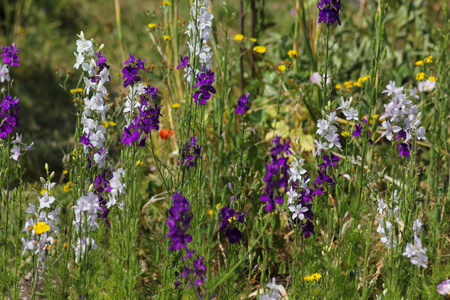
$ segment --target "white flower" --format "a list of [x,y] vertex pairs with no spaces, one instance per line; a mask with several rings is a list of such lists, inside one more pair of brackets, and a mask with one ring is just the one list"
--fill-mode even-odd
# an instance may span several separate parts
[[308,211],[308,208],[304,206],[301,205],[303,204],[300,204],[295,207],[294,206],[290,206],[289,208],[291,212],[294,212],[292,216],[293,221],[296,217],[297,218],[301,220],[305,220],[303,219],[305,218],[304,213]]
[[40,196],[39,199],[40,203],[39,210],[42,210],[44,208],[50,208],[50,205],[55,201],[55,197],[51,196],[48,195],[48,192],[44,192],[41,198]]
[[26,213],[31,214],[36,214],[36,206],[34,204],[30,203],[29,202],[29,206],[25,211]]
[[328,120],[330,125],[334,123],[337,124],[338,118],[336,115],[336,112],[335,111],[331,112],[327,117],[327,121]]
[[348,108],[352,101],[352,97],[347,101],[345,101],[344,97],[341,96],[341,105],[336,109],[339,110],[346,110]]
[[434,90],[436,85],[436,82],[434,81],[430,81],[428,78],[426,81],[422,81],[418,83],[418,88],[419,92],[430,92]]
[[25,240],[25,238],[23,237],[21,238],[23,245],[23,250],[22,255],[23,255],[27,252],[25,251],[31,250],[31,251],[35,249],[35,241],[33,240]]
[[344,110],[343,113],[346,117],[346,120],[353,120],[351,119],[358,121],[358,111],[356,109],[352,108],[349,109],[351,110]]
[[329,126],[329,122],[323,119],[319,119],[317,124],[318,130],[317,128],[316,134],[318,134],[322,136],[325,136],[328,130]]
[[343,148],[342,147],[339,141],[340,139],[338,134],[336,133],[329,133],[329,134],[325,136],[325,137],[329,143],[329,147],[330,149],[334,147],[332,146],[335,146],[339,148]]
[[19,145],[15,145],[11,150],[12,155],[11,155],[10,159],[11,158],[17,161],[19,157],[21,154],[21,149]]
[[418,255],[411,258],[411,263],[418,266],[425,268],[427,268],[427,264],[426,263],[428,259],[427,256],[426,256],[422,254],[416,254]]
[[403,87],[401,87],[397,88],[394,81],[390,81],[388,85],[386,86],[386,90],[385,90],[381,93],[387,93],[389,97],[392,94],[398,94],[402,93],[403,89]]
[[402,128],[401,127],[396,125],[394,126],[393,127],[389,121],[383,121],[382,123],[382,127],[386,129],[386,131],[382,132],[381,137],[386,136],[386,139],[390,141],[391,141],[393,136],[392,134],[395,133],[399,132]]
[[288,198],[288,202],[287,200],[288,205],[293,203],[296,198],[298,197],[298,193],[294,190],[292,186],[291,186],[288,192],[287,191]]
[[10,81],[10,76],[8,74],[9,72],[8,65],[4,64],[3,63],[0,67],[0,82],[4,82],[6,79],[6,81]]
[[320,150],[327,149],[328,149],[328,144],[325,142],[321,143],[323,142],[319,140],[320,141],[314,140],[315,145],[316,143],[317,149],[315,153],[316,155],[322,151]]
[[81,53],[75,53],[74,51],[74,55],[76,56],[76,62],[73,67],[76,69],[79,69],[80,65],[84,63],[84,55]]

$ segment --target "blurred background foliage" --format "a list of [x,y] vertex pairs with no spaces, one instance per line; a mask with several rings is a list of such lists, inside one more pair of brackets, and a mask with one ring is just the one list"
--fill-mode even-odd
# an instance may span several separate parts
[[[21,66],[12,70],[12,77],[15,81],[13,95],[21,99],[20,126],[19,131],[26,142],[35,141],[34,150],[23,157],[23,164],[27,170],[24,180],[33,181],[44,174],[43,165],[46,161],[52,170],[63,170],[62,155],[71,151],[77,111],[73,104],[73,96],[67,91],[77,86],[80,71],[73,72],[76,35],[84,31],[87,38],[93,37],[96,42],[105,44],[103,52],[111,66],[111,84],[108,88],[112,99],[119,95],[121,84],[119,75],[125,58],[129,52],[146,59],[149,66],[153,65],[148,80],[164,91],[162,68],[176,66],[178,59],[172,55],[169,62],[162,62],[157,47],[168,28],[168,7],[159,1],[136,1],[42,0],[3,0],[0,6],[0,45],[16,43],[21,52]],[[244,68],[245,88],[262,92],[259,96],[268,97],[277,93],[278,83],[272,69],[263,67],[272,64],[277,65],[287,57],[287,51],[297,45],[299,52],[298,67],[287,74],[298,88],[309,81],[309,76],[314,72],[321,41],[320,29],[317,25],[317,1],[311,0],[301,1],[306,22],[297,27],[302,30],[297,41],[293,39],[298,21],[294,7],[299,0],[286,1],[244,0],[243,4],[244,14],[244,36],[258,38],[257,44],[267,46],[266,60],[256,62],[260,72],[256,75],[251,72],[252,67]],[[415,72],[414,62],[426,56],[433,48],[443,25],[442,14],[442,0],[390,0],[386,29],[388,53],[384,68],[386,78],[402,84],[414,80]],[[367,75],[370,69],[372,38],[374,34],[373,16],[379,1],[344,1],[341,15],[342,25],[334,31],[334,50],[333,62],[336,67],[335,82],[343,82]],[[189,2],[176,0],[174,4],[180,17],[179,23],[179,46],[173,42],[163,45],[180,48],[178,53],[185,53],[185,38],[183,34],[187,25],[183,20],[189,17]],[[224,42],[225,35],[226,13],[223,1],[212,1],[218,47]],[[227,7],[231,16],[228,38],[234,45],[236,53],[239,48],[233,39],[234,35],[240,32],[240,1],[232,0]],[[156,44],[149,36],[148,23],[158,24]],[[240,80],[233,77],[228,86],[234,86],[235,99],[243,92],[238,88]],[[261,119],[266,112],[256,111],[254,117]],[[247,55],[243,61],[249,65],[251,56]],[[263,99],[256,97],[256,103],[264,103]],[[59,86],[66,81],[67,90]],[[307,53],[310,46],[313,57]],[[252,26],[255,36],[251,36]]]

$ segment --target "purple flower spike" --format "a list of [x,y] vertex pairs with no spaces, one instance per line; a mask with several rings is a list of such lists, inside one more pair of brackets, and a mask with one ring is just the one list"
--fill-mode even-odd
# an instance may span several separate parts
[[19,126],[19,120],[17,114],[21,109],[18,104],[19,99],[13,99],[10,95],[6,95],[0,105],[1,112],[0,113],[0,120],[2,120],[0,124],[0,139],[6,139],[8,135],[12,132],[14,128]]
[[399,156],[410,157],[410,155],[411,145],[406,143],[402,143],[397,146],[397,149],[399,149]]
[[320,24],[321,22],[329,24],[333,24],[337,21],[340,26],[341,22],[339,18],[339,12],[341,8],[340,0],[321,0],[317,6],[319,9],[319,14],[318,23]]
[[236,107],[235,113],[238,114],[244,114],[245,111],[248,111],[251,105],[251,103],[249,99],[250,94],[248,91],[245,96],[241,96],[238,100],[238,103]]
[[173,201],[173,206],[169,210],[169,216],[166,224],[169,228],[169,232],[165,235],[171,239],[171,243],[169,247],[169,251],[174,251],[178,250],[182,247],[188,252],[188,243],[192,242],[192,236],[185,232],[190,226],[190,220],[193,218],[193,214],[189,212],[190,203],[187,199],[177,192],[171,197]]
[[359,124],[355,124],[355,128],[356,128],[354,132],[351,134],[355,137],[358,137],[362,132],[362,126]]

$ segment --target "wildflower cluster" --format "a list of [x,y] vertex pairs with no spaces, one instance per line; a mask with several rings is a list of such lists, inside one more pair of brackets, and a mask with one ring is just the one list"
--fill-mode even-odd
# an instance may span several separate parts
[[397,221],[401,221],[398,216],[399,206],[398,208],[398,203],[399,197],[398,199],[397,191],[395,191],[391,198],[390,205],[388,205],[381,197],[377,197],[378,206],[377,211],[380,216],[378,219],[379,224],[377,228],[377,233],[381,234],[381,242],[385,243],[386,248],[390,247],[397,244],[397,239],[395,235],[393,235],[393,224],[389,221],[393,216],[393,219]]
[[[289,171],[289,182],[291,185],[289,191],[287,192],[288,198],[288,202],[287,200],[288,207],[292,214],[292,223],[299,228],[301,228],[306,238],[309,238],[311,233],[314,234],[314,224],[312,223],[314,216],[313,212],[311,210],[313,202],[314,190],[310,189],[307,184],[310,180],[307,175],[303,177],[306,171],[303,167],[304,159],[299,159],[294,155],[294,161],[291,163]],[[307,223],[304,223],[305,219]]]
[[424,268],[428,267],[426,263],[428,259],[426,255],[427,249],[423,247],[420,237],[421,232],[422,228],[422,224],[420,220],[416,219],[413,223],[414,243],[407,243],[405,251],[402,255],[407,257],[411,259],[411,263]]
[[195,163],[196,159],[201,159],[201,150],[203,147],[203,145],[197,145],[198,141],[196,137],[191,137],[190,141],[187,141],[183,146],[182,152],[178,163],[184,169],[186,169],[195,166]]
[[199,90],[194,92],[193,96],[195,104],[197,102],[201,105],[205,105],[207,100],[211,99],[211,95],[216,93],[216,92],[215,88],[211,85],[213,84],[215,80],[214,76],[216,76],[214,72],[202,66],[202,68],[203,72],[198,75],[197,76],[197,81],[195,85],[194,83],[194,88]]
[[[160,100],[157,94],[157,87],[153,88],[149,85],[144,88],[144,93],[139,95],[140,100],[136,105],[139,112],[134,118],[129,125],[124,127],[124,131],[121,142],[127,145],[129,145],[134,142],[138,142],[139,140],[138,146],[144,146],[145,142],[149,135],[152,130],[159,130],[159,116],[162,116],[160,112],[161,110],[161,105],[157,106]],[[154,106],[150,103],[150,99],[145,95],[149,95],[153,101]]]
[[[354,107],[349,107],[353,99],[351,96],[347,102],[342,96],[341,98],[341,104],[337,109],[337,110],[341,110],[345,117],[347,121],[354,121],[359,122],[359,117],[358,110],[353,108]],[[364,124],[368,123],[367,122],[368,116],[366,115],[361,119],[361,123],[356,123],[354,124],[354,128],[355,128],[352,134],[355,138],[359,137],[362,133]],[[374,142],[370,139],[371,133],[371,132],[368,133],[369,143],[371,144]],[[349,135],[349,133],[348,132],[347,132],[340,133],[344,136]],[[369,120],[369,124],[373,124],[373,120]],[[379,116],[375,115],[371,117],[377,117]]]
[[273,141],[274,145],[271,150],[271,155],[272,159],[269,164],[265,164],[266,168],[266,174],[263,180],[266,184],[260,199],[263,202],[267,202],[265,208],[267,213],[268,212],[275,210],[276,204],[274,203],[282,204],[284,200],[281,195],[275,195],[275,191],[281,188],[288,189],[288,171],[289,167],[287,163],[290,152],[290,142],[287,140],[281,145],[281,137],[276,136]]
[[6,139],[10,133],[12,133],[13,129],[19,126],[19,120],[17,114],[21,109],[18,104],[20,99],[16,98],[12,98],[10,95],[6,95],[2,101],[0,105],[1,110],[0,115],[0,120],[2,120],[0,127],[0,139]]
[[[211,48],[208,44],[208,40],[212,42],[212,19],[215,17],[207,11],[209,4],[208,0],[201,1],[199,0],[194,0],[193,5],[191,8],[191,19],[189,22],[188,29],[185,33],[190,37],[190,41],[188,41],[189,55],[194,58],[198,58],[202,68],[206,67],[209,71],[212,67],[211,58],[213,54]],[[185,76],[188,82],[191,83],[192,79],[196,77],[200,71],[194,69],[191,65],[185,64]]]
[[238,114],[244,114],[245,111],[249,110],[251,103],[249,99],[251,93],[247,92],[246,95],[239,97],[237,107],[236,105],[235,113]]
[[328,24],[333,24],[337,21],[341,26],[341,22],[339,16],[339,12],[341,8],[340,0],[320,0],[318,5],[317,6],[319,10],[319,14],[318,23],[322,22]]
[[225,235],[231,244],[239,242],[242,237],[241,231],[235,226],[231,229],[227,227],[234,221],[236,221],[242,224],[246,224],[244,218],[247,213],[246,211],[243,213],[236,212],[236,211],[228,206],[221,208],[220,217],[220,221],[221,223],[218,232],[225,230]]
[[[165,236],[170,238],[171,242],[169,246],[169,251],[177,251],[184,247],[186,254],[182,259],[183,263],[189,260],[192,260],[192,268],[189,262],[181,267],[181,275],[187,283],[186,288],[187,290],[191,284],[199,289],[197,291],[200,297],[200,287],[206,280],[206,268],[203,263],[204,257],[199,257],[194,251],[188,249],[188,243],[192,243],[192,235],[185,233],[190,227],[190,222],[194,215],[189,211],[190,207],[190,202],[183,196],[176,191],[172,197],[173,205],[169,210],[169,217],[165,224],[169,227],[169,231]],[[178,278],[174,284],[175,288],[178,288],[182,283]],[[192,259],[195,253],[196,259]]]
[[[387,119],[382,122],[382,127],[386,130],[381,134],[390,142],[394,136],[401,143],[396,147],[399,151],[399,156],[410,157],[410,151],[412,150],[411,139],[416,139],[418,140],[425,139],[425,130],[423,126],[419,127],[421,123],[421,115],[418,111],[418,107],[412,103],[403,92],[403,87],[396,87],[395,82],[392,81],[386,86],[386,90],[382,92],[387,94],[389,96],[393,95],[390,103],[384,105],[385,111],[379,119]],[[413,89],[410,94],[410,96],[418,98]]]
[[337,120],[336,112],[332,112],[323,119],[319,119],[317,125],[317,130],[316,132],[319,136],[318,140],[315,139],[314,141],[317,147],[316,154],[320,153],[323,150],[330,150],[335,146],[340,149],[342,148],[340,141],[339,135],[337,133],[337,128],[334,124],[338,125]]
[[3,63],[7,65],[14,66],[20,66],[20,57],[19,59],[20,52],[21,51],[16,48],[15,49],[16,43],[14,43],[10,46],[2,46],[2,53],[0,53],[0,57],[3,57]]
[[98,216],[97,211],[100,210],[100,206],[99,197],[95,193],[91,192],[86,196],[81,196],[77,201],[77,205],[72,206],[74,214],[74,218],[73,223],[76,233],[80,233],[78,236],[76,245],[72,245],[75,251],[75,260],[78,264],[79,259],[83,258],[87,250],[93,249],[97,249],[98,247],[94,240],[88,236],[88,231],[93,231],[99,228],[97,221]]
[[51,206],[56,200],[52,193],[56,183],[49,182],[54,175],[54,172],[50,176],[48,181],[42,178],[41,179],[44,183],[44,189],[41,196],[38,197],[39,203],[39,207],[29,202],[29,206],[24,212],[35,216],[30,218],[26,221],[24,229],[22,231],[27,233],[27,238],[22,237],[23,249],[22,256],[28,251],[34,251],[35,256],[39,254],[40,262],[44,263],[46,258],[47,251],[51,250],[56,242],[55,236],[59,231],[58,225],[60,221],[59,215],[61,208],[58,207],[51,211]]
[[316,280],[314,281],[318,281],[323,277],[320,274],[316,273],[314,273],[314,274],[306,276],[303,279],[302,277],[302,281],[306,281],[308,282],[312,281]]

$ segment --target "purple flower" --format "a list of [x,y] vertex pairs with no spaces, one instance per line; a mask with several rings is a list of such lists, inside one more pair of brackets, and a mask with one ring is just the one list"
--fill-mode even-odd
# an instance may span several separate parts
[[242,233],[239,231],[237,227],[232,228],[234,229],[229,229],[225,230],[225,235],[228,239],[229,243],[233,244],[239,242],[242,237]]
[[355,124],[355,128],[356,128],[354,132],[351,134],[355,137],[358,137],[362,132],[362,126],[359,124]]
[[238,103],[236,107],[235,113],[238,114],[244,114],[245,111],[249,110],[251,103],[249,99],[250,94],[248,91],[244,97],[244,95],[242,96],[238,99]]
[[135,57],[130,53],[130,57],[126,62],[125,60],[124,65],[126,65],[122,70],[124,82],[124,87],[127,87],[128,85],[132,85],[136,82],[138,82],[142,79],[137,74],[139,69],[141,69],[147,72],[147,71],[144,65],[144,64],[146,60],[145,58],[143,61],[139,58],[136,63],[136,61]]
[[178,70],[182,67],[185,67],[189,65],[189,57],[186,55],[184,58],[184,60],[181,54],[180,56],[180,63],[177,67],[177,71]]
[[210,70],[205,70],[204,64],[202,67],[203,68],[203,72],[198,75],[197,76],[197,81],[195,85],[194,84],[194,88],[198,88],[198,89],[193,95],[194,101],[195,103],[199,102],[200,105],[205,105],[207,101],[211,98],[211,95],[216,93],[216,91],[212,85],[213,84],[215,80],[214,75],[215,77],[215,73]]
[[201,150],[203,146],[197,144],[198,141],[196,137],[191,137],[190,141],[186,142],[183,147],[183,149],[181,155],[179,159],[178,165],[182,164],[181,165],[183,169],[189,168],[195,166],[195,159],[201,159]]
[[181,249],[182,246],[188,252],[188,243],[192,242],[192,236],[185,232],[190,226],[190,221],[193,217],[193,213],[189,213],[190,204],[188,200],[176,191],[172,197],[173,202],[173,206],[169,210],[169,216],[166,224],[169,228],[169,232],[165,235],[171,239],[171,243],[169,247],[169,251],[175,251]]
[[269,164],[265,164],[266,168],[266,174],[263,180],[266,182],[266,186],[263,191],[263,193],[260,197],[261,202],[268,202],[265,208],[267,212],[274,211],[276,207],[275,203],[282,204],[284,200],[282,196],[279,195],[275,196],[275,191],[282,187],[287,189],[289,177],[288,174],[289,167],[287,163],[287,158],[290,153],[290,143],[287,139],[283,145],[281,142],[281,138],[278,136],[276,136],[273,141],[274,145],[270,151],[272,159]]
[[318,23],[322,23],[321,22],[329,24],[333,24],[337,21],[341,26],[341,22],[339,18],[339,12],[341,8],[340,0],[320,0],[319,4],[317,6],[319,9],[319,14]]
[[20,51],[19,50],[15,48],[16,44],[17,43],[13,43],[12,46],[2,46],[2,52],[0,55],[0,57],[3,57],[3,63],[8,64],[11,66],[20,66],[19,59],[18,55],[20,55]]
[[8,135],[12,132],[14,128],[19,126],[19,120],[17,114],[21,109],[18,104],[19,100],[18,98],[14,99],[10,95],[6,95],[1,104],[0,105],[1,110],[0,115],[0,121],[1,119],[0,128],[0,139],[6,139]]
[[449,279],[442,281],[439,285],[438,283],[437,289],[438,293],[440,293],[442,295],[446,295],[446,296],[450,295],[450,279]]
[[340,159],[331,152],[329,157],[326,155],[322,156],[324,163],[320,164],[319,167],[322,170],[326,169],[332,166],[335,167],[336,167],[336,164],[339,160]]
[[399,151],[399,156],[410,157],[410,155],[411,145],[406,143],[402,143],[398,145],[397,148]]

